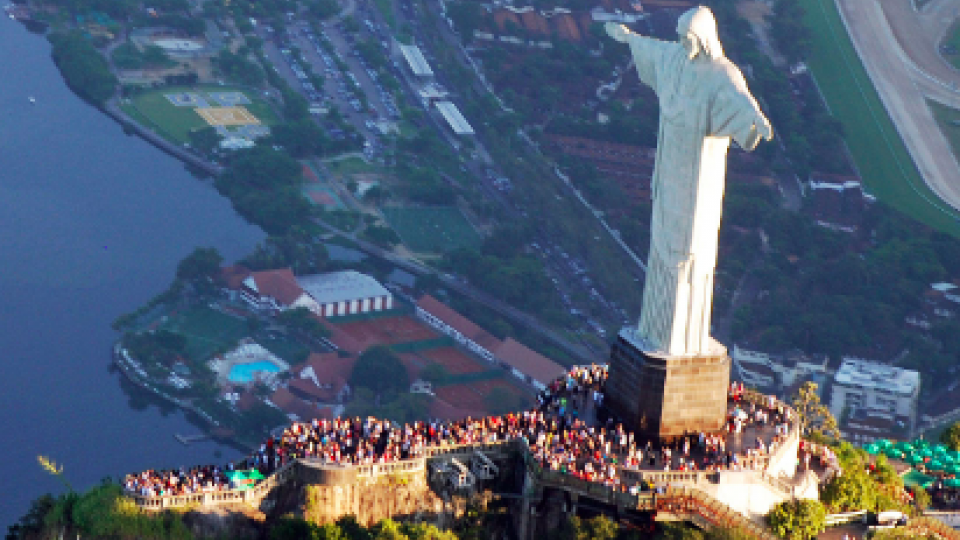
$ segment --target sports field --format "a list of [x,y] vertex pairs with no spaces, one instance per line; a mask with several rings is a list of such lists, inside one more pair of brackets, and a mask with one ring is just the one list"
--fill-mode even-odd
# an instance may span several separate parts
[[844,128],[845,138],[868,191],[885,203],[935,228],[960,237],[960,223],[923,181],[898,132],[889,117],[848,36],[833,0],[798,0],[806,12],[805,19],[812,32],[812,52],[809,65],[833,115],[839,119]]
[[186,352],[194,361],[201,362],[207,360],[217,351],[231,347],[236,344],[238,340],[246,336],[248,331],[246,322],[239,318],[230,316],[206,307],[198,307],[177,313],[162,323],[161,328],[184,336],[187,340]]
[[277,116],[266,102],[258,98],[253,92],[224,86],[214,85],[194,87],[162,87],[141,93],[122,106],[123,110],[136,120],[144,123],[153,128],[166,138],[180,144],[189,142],[190,130],[212,126],[224,126],[269,125],[277,124]]
[[453,207],[385,207],[380,210],[390,225],[398,234],[410,250],[421,253],[441,253],[464,247],[474,247],[480,244],[481,238],[457,208]]

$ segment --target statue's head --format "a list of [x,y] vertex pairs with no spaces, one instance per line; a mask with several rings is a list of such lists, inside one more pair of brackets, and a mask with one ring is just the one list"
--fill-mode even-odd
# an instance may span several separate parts
[[716,21],[709,7],[699,6],[686,11],[678,20],[677,31],[681,42],[686,49],[691,60],[702,52],[711,58],[719,58],[724,56],[718,36]]

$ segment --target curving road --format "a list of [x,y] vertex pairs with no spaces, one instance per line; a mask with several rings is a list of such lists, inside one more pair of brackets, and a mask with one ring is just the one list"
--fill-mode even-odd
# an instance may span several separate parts
[[836,0],[841,17],[855,47],[885,107],[926,183],[936,195],[954,209],[960,210],[960,165],[925,101],[928,98],[951,107],[960,108],[960,74],[941,58],[938,52],[938,45],[960,11],[960,0],[932,0],[920,11],[914,10],[911,0]]

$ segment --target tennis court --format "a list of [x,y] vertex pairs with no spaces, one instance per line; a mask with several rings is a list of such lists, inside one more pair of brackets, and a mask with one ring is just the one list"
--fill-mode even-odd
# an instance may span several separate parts
[[461,248],[480,246],[481,238],[457,207],[384,207],[382,212],[389,225],[397,232],[406,246],[414,252],[427,253],[441,253]]
[[210,126],[234,126],[257,125],[261,122],[244,107],[206,107],[204,108],[196,108],[195,110]]

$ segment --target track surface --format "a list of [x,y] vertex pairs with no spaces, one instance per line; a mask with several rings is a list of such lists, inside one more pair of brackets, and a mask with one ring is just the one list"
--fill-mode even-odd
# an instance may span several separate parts
[[955,209],[960,210],[960,165],[925,102],[927,98],[960,110],[960,74],[940,56],[938,46],[960,11],[960,0],[932,0],[920,11],[915,10],[911,0],[835,0],[852,41],[883,103],[927,185],[941,199]]

